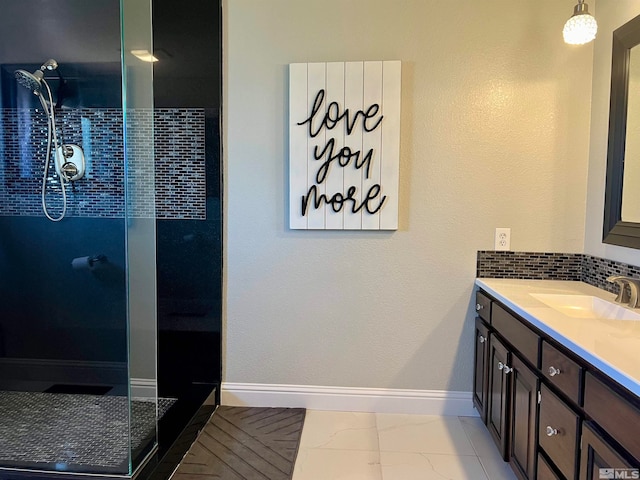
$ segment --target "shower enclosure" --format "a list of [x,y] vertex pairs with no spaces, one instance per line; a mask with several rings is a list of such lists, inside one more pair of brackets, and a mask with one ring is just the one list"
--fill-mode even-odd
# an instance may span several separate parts
[[171,410],[176,399],[158,398],[156,362],[156,203],[155,199],[152,28],[150,1],[135,0],[2,0],[0,23],[0,299],[0,479],[29,473],[43,475],[53,472],[131,477],[156,448],[158,419]]

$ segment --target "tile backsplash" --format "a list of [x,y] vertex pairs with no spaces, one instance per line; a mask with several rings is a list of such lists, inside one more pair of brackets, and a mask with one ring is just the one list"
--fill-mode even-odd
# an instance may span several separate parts
[[606,280],[610,275],[622,275],[634,278],[640,278],[640,267],[611,260],[595,257],[588,255],[582,255],[583,266],[580,280],[608,291],[616,293],[618,288],[613,283]]
[[640,267],[583,254],[497,251],[478,251],[476,276],[480,278],[505,278],[551,280],[569,280],[582,281],[611,292],[616,292],[617,288],[614,284],[605,280],[612,275],[624,275],[640,279]]
[[[135,177],[135,187],[128,192],[129,200],[136,197],[149,200],[134,202],[134,216],[153,216],[163,219],[206,219],[205,132],[205,109],[155,109],[152,115],[127,112],[127,127],[135,126],[135,134],[128,136],[127,151],[136,158],[129,157],[129,181]],[[67,186],[68,206],[67,215],[73,217],[90,217],[121,218],[125,212],[125,164],[122,109],[79,109],[60,110],[56,117],[60,143],[77,144],[83,148],[87,164],[86,177]],[[41,196],[42,181],[47,142],[47,119],[41,109],[0,109],[0,216],[42,216]],[[62,198],[57,179],[50,170],[46,200],[54,216],[60,211]],[[154,142],[153,155],[149,152],[149,135],[153,135]]]
[[494,251],[478,251],[476,277],[493,278],[546,279],[561,280],[580,280],[582,266],[581,254],[527,252]]

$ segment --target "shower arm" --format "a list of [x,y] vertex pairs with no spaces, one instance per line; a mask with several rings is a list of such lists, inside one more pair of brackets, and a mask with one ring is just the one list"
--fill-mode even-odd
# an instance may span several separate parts
[[[61,109],[62,105],[65,95],[65,91],[67,83],[66,81],[57,67],[54,69],[43,68],[44,66],[40,68],[43,73],[47,73],[53,71],[57,76],[59,81],[56,93],[56,98],[55,109]],[[43,75],[43,79],[45,78]],[[53,104],[51,107],[53,108]]]
[[55,108],[60,109],[62,105],[63,100],[67,82],[66,81],[60,72],[61,71],[57,68],[54,70],[57,75],[59,80],[59,84],[57,90],[57,99],[56,103]]

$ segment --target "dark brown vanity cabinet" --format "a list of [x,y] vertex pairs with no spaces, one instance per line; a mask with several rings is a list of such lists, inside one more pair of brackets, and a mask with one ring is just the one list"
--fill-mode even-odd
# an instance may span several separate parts
[[488,372],[489,338],[488,329],[481,319],[477,318],[475,324],[475,348],[473,401],[484,423],[486,423],[487,409],[488,377]]
[[509,351],[496,336],[492,334],[490,338],[489,349],[488,376],[487,413],[486,424],[504,460],[508,460],[507,448],[509,429],[508,431],[509,422],[510,378],[509,374],[511,369],[508,365],[511,358]]
[[539,380],[535,372],[530,368],[514,353],[507,348],[496,334],[490,333],[489,351],[489,377],[487,427],[497,445],[504,460],[509,462],[520,479],[535,479],[537,401]]
[[[499,302],[481,292],[477,293],[475,335],[474,402],[503,458],[509,462],[517,477],[522,480],[573,480],[600,479],[601,468],[632,469],[640,466],[636,459],[640,458],[640,402],[637,397],[624,389],[580,358],[514,314]],[[629,470],[628,476],[608,477],[601,478],[638,478],[634,470]]]
[[[483,419],[504,460],[509,462],[520,479],[534,479],[536,464],[536,439],[537,403],[539,380],[537,375],[504,339],[479,319],[476,322],[476,357],[474,389],[474,401],[482,416],[482,406],[487,410]],[[513,319],[506,318],[504,310],[499,311],[492,306],[492,320],[498,315],[498,323],[508,326]],[[486,377],[486,391],[480,388],[483,383],[478,379]],[[517,331],[519,326],[512,326],[505,329],[510,332]],[[484,377],[481,371],[484,367]],[[484,404],[479,400],[484,398]],[[480,336],[486,339],[481,341]]]
[[599,480],[603,478],[638,478],[638,476],[633,476],[632,472],[628,472],[628,476],[623,476],[626,472],[619,472],[619,477],[603,477],[601,469],[620,469],[633,468],[632,462],[629,462],[624,458],[596,432],[592,422],[585,422],[582,434],[582,443],[580,469],[580,480]]
[[585,375],[585,394],[584,407],[585,415],[601,428],[608,435],[634,458],[640,458],[640,406],[637,398],[626,397],[615,391],[602,380],[590,372]]
[[488,375],[489,369],[488,365],[489,357],[489,332],[485,322],[490,323],[491,305],[491,300],[480,292],[477,292],[475,309],[478,316],[475,322],[475,345],[473,401],[476,408],[485,424],[487,415]]
[[561,352],[547,341],[543,341],[542,352],[541,370],[547,382],[552,385],[561,392],[570,400],[576,404],[580,404],[582,392],[582,378],[584,369],[566,355]]
[[560,476],[558,476],[550,465],[544,457],[538,452],[537,463],[537,475],[536,480],[562,480]]
[[546,385],[542,385],[540,399],[539,445],[560,471],[566,479],[574,480],[577,470],[578,435],[580,418],[565,402],[553,393]]
[[537,400],[540,382],[536,373],[514,354],[512,358],[511,387],[511,435],[509,445],[509,461],[513,468],[520,478],[527,479],[535,479],[536,461]]

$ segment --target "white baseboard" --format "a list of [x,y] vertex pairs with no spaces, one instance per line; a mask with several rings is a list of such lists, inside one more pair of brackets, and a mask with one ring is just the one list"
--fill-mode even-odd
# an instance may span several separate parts
[[479,416],[473,405],[471,392],[416,390],[359,388],[243,383],[223,382],[221,388],[221,404],[232,406],[271,407],[293,407],[323,410],[387,413],[420,414],[462,416]]

